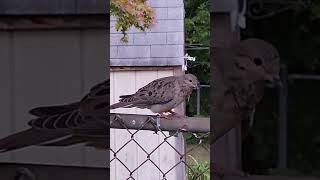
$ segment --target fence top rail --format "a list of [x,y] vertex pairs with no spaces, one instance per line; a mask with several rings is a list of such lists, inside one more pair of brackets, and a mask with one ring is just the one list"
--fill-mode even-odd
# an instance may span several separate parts
[[[247,180],[319,180],[319,178],[313,177],[295,177],[275,175],[276,176],[261,176],[253,175],[245,178]],[[237,177],[231,176],[233,177],[225,177],[224,180],[243,180],[244,178],[242,177]],[[220,180],[220,178],[215,178],[218,180]]]
[[184,130],[189,132],[198,133],[206,133],[210,132],[210,118],[204,117],[174,117],[170,119],[163,118],[158,117],[154,115],[146,115],[130,114],[110,113],[110,127],[120,129],[127,129],[148,130],[157,131],[157,125],[163,131],[173,131]]
[[290,74],[288,75],[289,79],[298,79],[313,80],[320,80],[320,75],[303,74],[302,74]]

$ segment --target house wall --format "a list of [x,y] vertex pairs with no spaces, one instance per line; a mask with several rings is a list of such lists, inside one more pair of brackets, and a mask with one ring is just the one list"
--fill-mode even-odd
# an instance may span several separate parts
[[[128,94],[132,94],[152,80],[163,77],[170,76],[175,74],[174,68],[169,68],[165,70],[159,68],[159,70],[114,71],[110,73],[110,100],[111,104],[118,102],[119,95]],[[136,168],[147,159],[147,155],[138,145],[133,142],[131,142],[122,149],[116,156],[131,170]],[[179,157],[172,147],[165,143],[158,149],[152,153],[151,158],[160,168],[164,172],[168,171],[173,166],[180,161]],[[164,136],[160,134],[156,134],[152,131],[144,131],[140,130],[135,136],[134,139],[150,154],[163,140]],[[162,175],[156,167],[150,162],[148,162],[137,170],[132,176],[136,179],[154,179],[152,180],[162,179]],[[111,136],[110,145],[113,150],[119,150],[126,142],[130,140],[131,135],[125,130],[111,129]],[[111,180],[121,180],[129,177],[129,172],[121,163],[116,160],[111,162],[110,167]],[[180,164],[166,176],[169,179],[176,180],[184,179],[184,174],[185,170],[183,164]],[[123,108],[119,108],[110,112],[116,113],[137,114],[154,114],[149,110],[145,109],[131,108],[127,109]],[[182,136],[169,138],[168,141],[171,144],[181,152],[184,152],[184,141]],[[130,130],[133,133],[137,130]],[[110,157],[114,156],[111,152]],[[169,136],[168,132],[164,133]]]
[[[213,161],[224,167],[231,168],[241,168],[241,131],[240,127],[232,130],[223,137],[216,142],[211,148],[211,156]],[[211,34],[214,34],[211,38],[211,45],[212,49],[211,50],[214,54],[214,47],[228,47],[233,44],[239,42],[240,38],[240,30],[233,31],[231,30],[230,21],[230,17],[228,13],[211,13]],[[215,122],[214,117],[211,125],[214,126]],[[211,61],[215,61],[215,59],[211,57]],[[210,90],[214,93],[214,87]],[[214,99],[211,100],[214,101]]]
[[[155,79],[162,77],[182,74],[182,67],[184,60],[184,5],[183,0],[150,0],[149,3],[155,9],[156,17],[156,25],[146,32],[142,32],[133,28],[128,31],[129,38],[127,45],[120,41],[122,34],[116,31],[114,27],[116,22],[115,18],[111,16],[110,29],[110,67],[111,65],[110,82],[111,89],[110,96],[110,102],[114,103],[118,101],[120,95],[133,93],[141,87]],[[147,159],[146,155],[135,143],[130,143],[121,150],[118,156],[130,170],[134,169]],[[165,172],[175,165],[179,160],[179,156],[169,145],[164,144],[160,149],[154,152],[151,158],[160,166],[161,170]],[[157,135],[149,131],[140,131],[135,138],[149,153],[164,139],[161,135]],[[157,168],[149,162],[138,169],[132,176],[136,179],[146,179],[161,180],[163,177]],[[125,130],[117,130],[111,129],[111,148],[115,150],[119,149],[122,145],[130,139],[130,134]],[[110,168],[111,180],[117,180],[128,179],[129,173],[120,162],[113,161]],[[181,180],[186,179],[185,174],[185,168],[183,164],[179,164],[165,178],[172,180]],[[179,151],[184,152],[184,138],[180,136],[178,137],[170,138],[170,143]],[[110,112],[125,113],[152,114],[150,110],[140,110],[135,108],[125,109],[121,108]],[[175,110],[184,114],[184,106],[182,105]],[[110,154],[111,158],[114,155]]]
[[156,17],[156,24],[152,29],[145,32],[142,32],[134,28],[131,28],[128,33],[129,37],[127,45],[120,41],[122,34],[114,29],[116,21],[115,17],[111,17],[110,28],[111,26],[110,37],[110,53],[111,66],[180,66],[183,64],[184,48],[184,7],[183,0],[150,0],[149,3],[155,9]]
[[[27,122],[33,118],[28,112],[31,108],[50,105],[63,104],[79,100],[89,89],[94,84],[106,78],[106,67],[107,47],[108,37],[104,29],[100,29],[92,30],[89,29],[85,30],[30,30],[8,31],[0,31],[0,80],[1,84],[0,89],[0,111],[1,117],[0,138],[8,135],[28,128]],[[68,165],[100,167],[105,167],[106,161],[106,152],[80,146],[62,148],[46,147],[30,147],[12,152],[0,154],[0,162],[34,163],[39,164]]]

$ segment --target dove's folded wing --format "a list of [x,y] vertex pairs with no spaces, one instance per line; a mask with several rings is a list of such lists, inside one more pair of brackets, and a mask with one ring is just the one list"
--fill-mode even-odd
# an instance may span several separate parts
[[141,88],[134,94],[130,95],[124,95],[119,97],[121,98],[118,103],[111,105],[110,109],[113,109],[121,107],[126,108],[136,107],[141,108],[147,108],[153,105],[158,104],[165,104],[173,100],[174,99],[175,91],[175,83],[176,77],[172,76],[168,77],[167,77],[155,80],[145,86]]

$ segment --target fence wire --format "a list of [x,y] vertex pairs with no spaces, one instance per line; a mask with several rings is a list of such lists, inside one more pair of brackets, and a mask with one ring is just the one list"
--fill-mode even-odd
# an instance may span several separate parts
[[[139,123],[135,122],[135,119],[128,122],[127,118],[121,117],[121,114],[116,114],[111,121],[111,128],[115,128],[114,127],[123,129],[131,136],[123,145],[116,149],[110,149],[112,156],[109,163],[116,161],[120,163],[128,172],[129,176],[126,180],[135,180],[134,173],[145,164],[149,162],[159,171],[162,177],[162,180],[171,180],[167,179],[167,175],[171,172],[177,167],[181,164],[185,165],[186,173],[186,177],[192,180],[199,180],[210,179],[208,178],[204,178],[205,174],[209,172],[210,168],[209,165],[202,170],[198,168],[192,168],[193,164],[187,163],[187,157],[190,153],[198,148],[205,148],[208,152],[210,147],[206,147],[203,142],[204,139],[209,137],[209,132],[207,132],[195,133],[188,130],[190,125],[186,124],[180,123],[179,127],[174,130],[171,130],[168,135],[167,131],[162,129],[161,124],[161,118],[157,116],[146,116],[145,120]],[[151,156],[164,145],[167,145],[175,151],[179,157],[179,161],[174,164],[167,170],[162,169],[151,157]],[[139,164],[134,168],[130,169],[126,163],[119,158],[119,153],[129,144],[134,143],[138,148],[144,152],[146,159]],[[146,147],[149,144],[143,144],[139,143],[136,139],[138,132],[147,129],[155,132],[154,136],[162,135],[164,137],[158,145],[149,152]],[[173,138],[178,136],[181,132],[185,135],[191,135],[197,142],[196,146],[182,152],[173,145],[168,141]],[[132,128],[132,123],[135,124],[141,124]],[[179,121],[182,119],[173,119],[169,121]]]

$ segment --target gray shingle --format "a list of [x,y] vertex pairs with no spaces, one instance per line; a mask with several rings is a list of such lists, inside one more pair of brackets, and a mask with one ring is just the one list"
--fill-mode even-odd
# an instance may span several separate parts
[[150,6],[155,8],[156,7],[168,7],[167,4],[167,0],[150,0],[149,2]]
[[151,47],[151,57],[182,57],[184,54],[184,46],[182,45],[154,45],[152,46]]
[[155,17],[157,20],[164,19],[168,19],[168,8],[155,8]]
[[183,19],[181,20],[167,20],[166,22],[167,28],[167,32],[180,32],[184,31],[184,21]]
[[122,42],[121,39],[123,36],[123,34],[110,34],[110,44],[113,45],[133,45],[133,34],[129,34],[128,42],[126,43]]
[[117,58],[141,58],[150,57],[150,46],[118,46],[118,54]]
[[111,59],[110,65],[113,66],[178,66],[182,64],[183,62],[183,58],[181,57],[179,58],[137,58],[119,59]]
[[167,35],[167,44],[184,44],[184,32],[168,32]]
[[167,6],[170,7],[183,7],[184,5],[184,1],[182,0],[166,0],[167,2]]
[[133,43],[136,45],[147,45],[162,44],[166,44],[166,33],[137,33],[133,35],[133,38],[129,37],[131,39],[133,39]]
[[168,19],[184,19],[184,9],[180,7],[175,7],[171,8],[168,8]]
[[[183,0],[150,0],[151,7],[155,7],[157,24],[153,27],[143,32],[132,27],[128,32],[129,38],[128,44],[124,44],[119,41],[122,36],[121,32],[117,32],[114,28],[111,28],[111,34],[110,41],[111,45],[116,45],[117,49],[111,48],[111,53],[116,50],[116,55],[111,55],[111,66],[175,66],[183,64],[184,48],[184,13]],[[115,26],[115,18],[111,18],[110,26]]]
[[116,58],[118,54],[118,50],[117,52],[118,47],[116,46],[110,46],[110,58]]
[[109,2],[105,0],[95,0],[93,1],[83,0],[29,0],[0,0],[0,14],[5,15],[59,15],[70,14],[74,15],[81,14],[107,14],[109,11]]

